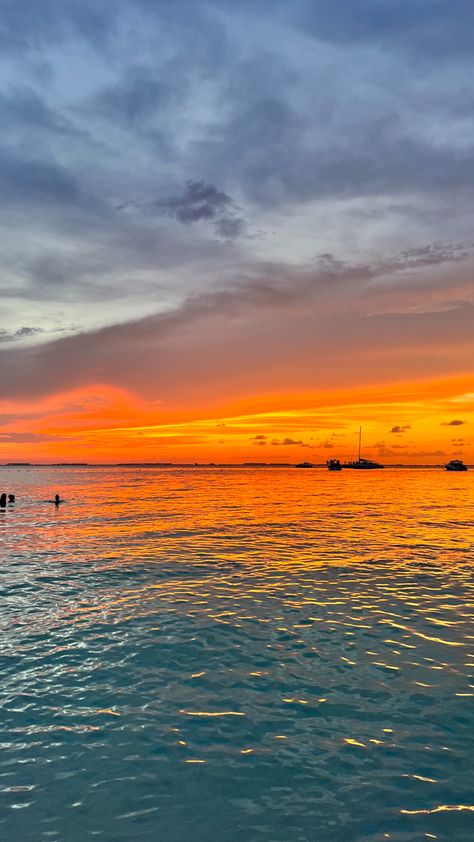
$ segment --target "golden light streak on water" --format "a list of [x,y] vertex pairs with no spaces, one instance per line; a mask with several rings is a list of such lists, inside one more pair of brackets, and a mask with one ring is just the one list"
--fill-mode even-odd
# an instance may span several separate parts
[[[163,470],[146,469],[6,470],[3,485],[17,492],[16,506],[0,513],[1,573],[0,793],[6,807],[0,814],[0,834],[6,839],[41,842],[36,829],[50,842],[83,842],[107,827],[121,839],[163,838],[170,842],[208,842],[230,827],[231,842],[249,839],[314,842],[342,840],[416,839],[431,835],[448,842],[473,842],[469,767],[473,759],[474,472],[452,477],[442,472],[388,470],[369,476],[346,472],[200,468]],[[42,502],[58,490],[67,502],[57,510]]]

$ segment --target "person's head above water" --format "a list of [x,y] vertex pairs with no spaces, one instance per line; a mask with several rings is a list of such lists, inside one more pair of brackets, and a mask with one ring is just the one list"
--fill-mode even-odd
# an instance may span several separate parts
[[2,506],[2,507],[6,506],[7,497],[6,493],[2,493],[0,496],[0,506]]
[[57,505],[60,501],[60,495],[58,494],[56,494],[54,500],[54,501]]
[[8,495],[8,501],[11,503],[15,502],[15,494],[11,493],[9,494]]

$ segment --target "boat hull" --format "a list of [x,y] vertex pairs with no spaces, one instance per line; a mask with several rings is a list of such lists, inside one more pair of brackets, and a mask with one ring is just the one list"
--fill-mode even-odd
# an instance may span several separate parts
[[376,463],[348,463],[343,466],[346,468],[360,470],[370,470],[383,469],[384,467],[383,465]]

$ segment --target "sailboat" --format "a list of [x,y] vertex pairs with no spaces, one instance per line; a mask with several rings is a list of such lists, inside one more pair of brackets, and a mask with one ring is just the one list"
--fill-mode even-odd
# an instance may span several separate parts
[[351,461],[343,464],[345,468],[362,469],[381,469],[385,466],[372,460],[365,459],[361,457],[361,426],[359,429],[359,435],[358,456],[357,460]]

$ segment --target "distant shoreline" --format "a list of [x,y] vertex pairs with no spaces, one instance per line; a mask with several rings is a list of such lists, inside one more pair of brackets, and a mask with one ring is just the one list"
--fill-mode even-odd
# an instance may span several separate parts
[[[128,462],[106,463],[69,462],[49,463],[9,462],[0,464],[0,468],[102,468],[219,468],[295,468],[294,463],[251,462],[237,463],[184,463],[162,462]],[[386,464],[384,468],[409,469],[431,469],[444,468],[444,462],[435,464]],[[314,463],[312,467],[317,469],[322,468],[326,469],[326,463]],[[474,467],[468,463],[467,467]]]

